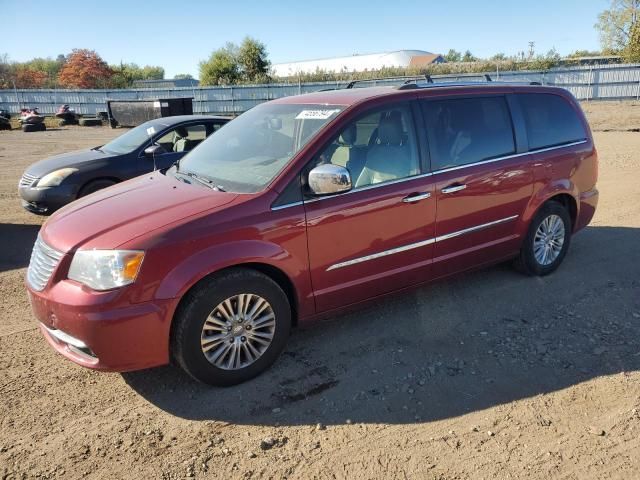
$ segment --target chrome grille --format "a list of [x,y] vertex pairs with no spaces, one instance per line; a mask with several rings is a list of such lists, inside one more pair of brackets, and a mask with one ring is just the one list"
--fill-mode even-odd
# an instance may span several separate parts
[[19,186],[21,187],[28,186],[32,186],[38,179],[38,177],[24,173],[21,179],[20,178]]
[[34,245],[29,266],[27,273],[27,282],[35,291],[42,291],[45,287],[58,264],[64,254],[50,247],[44,243],[39,236]]

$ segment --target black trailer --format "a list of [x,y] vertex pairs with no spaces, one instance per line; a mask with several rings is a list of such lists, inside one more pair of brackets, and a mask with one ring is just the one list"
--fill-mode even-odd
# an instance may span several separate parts
[[187,97],[185,98],[175,98],[151,100],[107,100],[107,109],[111,127],[114,128],[118,126],[129,127],[137,126],[149,120],[164,117],[180,115],[193,115],[193,97]]

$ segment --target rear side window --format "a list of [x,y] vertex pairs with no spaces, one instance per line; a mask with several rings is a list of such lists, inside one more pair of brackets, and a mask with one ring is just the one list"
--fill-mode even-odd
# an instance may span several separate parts
[[525,121],[530,151],[565,144],[586,139],[587,135],[575,110],[565,99],[560,96],[551,94],[517,94],[521,105]]
[[515,153],[514,134],[509,110],[504,97],[472,97],[466,98],[450,99],[424,102],[424,108],[429,146],[431,152],[432,170],[439,170],[473,163]]

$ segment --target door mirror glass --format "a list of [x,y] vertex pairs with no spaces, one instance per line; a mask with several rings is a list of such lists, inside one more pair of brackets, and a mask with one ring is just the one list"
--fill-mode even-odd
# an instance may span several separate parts
[[166,150],[160,145],[151,145],[144,150],[144,154],[146,158],[152,158],[157,155],[160,155],[166,153]]
[[349,191],[352,187],[352,183],[350,173],[346,168],[338,165],[328,164],[323,164],[314,168],[309,172],[308,183],[311,192],[316,195],[326,195]]

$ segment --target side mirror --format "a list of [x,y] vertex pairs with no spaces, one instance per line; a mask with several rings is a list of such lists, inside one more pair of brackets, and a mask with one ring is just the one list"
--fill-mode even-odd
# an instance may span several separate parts
[[144,150],[144,154],[146,158],[152,159],[155,155],[159,155],[167,152],[166,151],[161,145],[151,145]]
[[349,191],[352,187],[352,183],[350,174],[348,170],[342,166],[331,164],[323,164],[316,167],[309,172],[308,179],[308,186],[315,195],[326,195]]
[[280,130],[282,127],[282,119],[279,117],[274,117],[269,119],[269,128],[272,130]]

